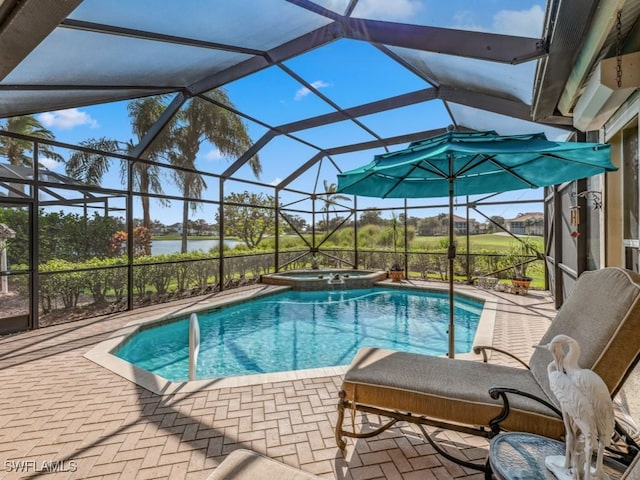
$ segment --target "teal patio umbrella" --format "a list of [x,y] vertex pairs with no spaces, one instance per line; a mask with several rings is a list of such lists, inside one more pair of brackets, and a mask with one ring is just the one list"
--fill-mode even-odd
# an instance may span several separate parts
[[499,135],[494,131],[469,132],[450,132],[427,139],[411,143],[407,149],[375,156],[372,162],[362,167],[339,174],[337,192],[379,198],[416,198],[449,197],[449,299],[450,303],[448,356],[453,358],[455,354],[453,280],[455,249],[453,242],[453,196],[503,192],[528,188],[535,188],[563,183],[618,169],[610,162],[610,146],[605,144],[549,141],[543,133],[505,136]]

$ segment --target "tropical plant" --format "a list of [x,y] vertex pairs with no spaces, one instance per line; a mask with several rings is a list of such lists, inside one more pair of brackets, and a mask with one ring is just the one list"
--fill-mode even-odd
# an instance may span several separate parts
[[110,240],[113,233],[124,228],[121,219],[114,217],[101,216],[96,213],[92,216],[80,215],[76,213],[54,212],[46,212],[42,209],[39,213],[39,229],[38,236],[39,258],[40,264],[55,259],[71,261],[87,260],[93,257],[106,257],[111,256],[110,249]]
[[537,256],[538,254],[535,243],[532,238],[527,236],[522,238],[512,244],[505,260],[510,264],[516,278],[530,278],[527,275],[527,271],[529,264],[532,260],[531,256]]
[[[150,231],[145,226],[139,226],[134,228],[133,233],[133,256],[137,258],[138,257],[147,256],[151,249],[152,240]],[[128,233],[124,231],[117,231],[111,235],[109,245],[109,253],[113,256],[118,256],[125,255],[127,251],[127,247]]]
[[359,224],[364,226],[365,225],[383,225],[382,215],[381,217],[381,211],[376,209],[367,209],[362,211],[358,219]]
[[[169,160],[175,166],[180,167],[174,174],[174,179],[184,198],[183,211],[182,252],[187,252],[188,219],[190,210],[195,211],[199,206],[191,199],[199,199],[206,186],[204,179],[196,170],[196,158],[203,142],[208,141],[217,147],[223,155],[238,157],[247,151],[252,144],[246,128],[240,116],[220,105],[232,105],[224,90],[218,89],[204,94],[212,103],[195,97],[176,115],[176,123],[171,133]],[[257,155],[248,160],[254,174],[258,179],[261,172],[261,166]]]
[[[489,232],[500,231],[506,231],[504,227],[505,227],[506,221],[504,217],[495,215],[497,216],[492,216],[490,217],[490,221],[488,223],[488,230]],[[499,228],[502,227],[504,228]]]
[[[131,164],[134,191],[141,192],[140,198],[143,214],[143,226],[151,231],[151,222],[148,192],[159,194],[163,192],[160,176],[159,166],[143,162],[135,162]],[[132,100],[127,107],[128,113],[132,123],[132,129],[139,141],[145,137],[160,117],[166,108],[164,96],[155,96]],[[166,136],[158,136],[145,150],[141,158],[147,160],[158,162],[163,159],[166,151],[169,147],[170,138]],[[159,199],[161,204],[165,205],[169,202]],[[129,146],[129,152],[133,152],[133,146]],[[170,131],[172,122],[167,127]],[[151,254],[150,249],[144,253]]]
[[395,271],[400,271],[403,269],[402,264],[398,255],[397,246],[398,238],[399,234],[398,230],[399,226],[398,218],[394,211],[392,214],[391,224],[392,230],[392,238],[394,253],[394,260],[390,270]]
[[[205,94],[211,103],[196,97],[189,101],[165,127],[164,131],[144,151],[140,159],[157,162],[166,157],[172,165],[179,167],[172,176],[185,199],[183,206],[182,251],[187,251],[188,219],[189,211],[198,209],[193,199],[199,199],[206,186],[204,179],[196,170],[196,158],[204,141],[209,141],[218,148],[224,156],[239,156],[249,149],[251,142],[241,117],[220,105],[233,106],[223,89],[219,89]],[[90,184],[99,184],[109,167],[110,160],[109,153],[133,154],[137,145],[147,134],[166,108],[166,96],[156,96],[133,100],[128,104],[128,112],[137,141],[122,142],[106,138],[90,139],[79,144],[94,151],[77,151],[68,160],[66,170],[68,175]],[[129,172],[128,168],[132,168],[133,189],[140,193],[143,212],[142,226],[152,229],[148,193],[162,194],[162,187],[159,166],[139,161],[130,162],[122,161],[120,171],[121,178],[126,185]],[[248,161],[256,177],[262,172],[257,154]]]
[[331,208],[335,209],[335,205],[340,201],[350,201],[350,197],[337,193],[337,187],[336,183],[328,183],[326,179],[323,182],[325,193],[323,198],[324,204],[323,210],[325,213],[325,218],[326,222],[325,224],[328,234],[329,226],[329,214]]
[[[16,166],[24,166],[29,167],[33,166],[34,141],[6,136],[0,136],[0,157],[8,158],[9,164]],[[51,131],[46,128],[31,114],[7,119],[5,123],[0,123],[0,128],[11,132],[47,140],[54,140],[55,136]],[[63,160],[62,156],[54,151],[53,147],[45,143],[38,143],[38,153],[39,157],[45,157],[60,162]],[[17,191],[19,196],[23,196],[24,192],[24,184],[19,183],[15,183],[10,186]]]
[[[70,176],[91,185],[99,185],[110,166],[111,158],[108,153],[132,154],[136,146],[145,136],[165,109],[164,96],[153,96],[134,100],[129,103],[127,108],[133,132],[138,140],[135,144],[133,140],[125,142],[107,138],[93,138],[80,142],[80,145],[90,150],[75,151],[70,157],[66,165],[66,173]],[[143,213],[143,226],[151,230],[151,223],[148,193],[162,194],[163,190],[158,166],[144,162],[134,162],[122,161],[120,165],[120,177],[124,185],[128,184],[129,167],[132,171],[133,190],[141,193],[140,197]],[[157,162],[161,160],[168,149],[169,135],[161,136],[147,148],[141,158],[147,160]]]
[[30,236],[29,221],[29,211],[25,208],[5,208],[0,205],[0,224],[4,224],[10,228],[15,232],[15,237],[5,240],[5,246],[10,268],[16,268],[11,265],[27,264],[29,256],[29,240]]
[[[224,213],[225,219],[225,233],[231,236],[235,236],[241,239],[246,245],[250,249],[258,247],[264,236],[272,230],[273,222],[274,197],[260,193],[250,193],[246,191],[241,193],[233,193],[225,197]],[[215,221],[220,221],[217,217]]]

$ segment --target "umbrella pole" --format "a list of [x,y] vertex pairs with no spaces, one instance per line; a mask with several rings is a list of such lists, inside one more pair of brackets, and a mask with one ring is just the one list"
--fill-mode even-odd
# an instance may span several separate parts
[[455,358],[455,343],[454,320],[454,261],[456,254],[456,248],[454,242],[454,230],[453,207],[453,197],[454,193],[453,184],[453,176],[449,176],[449,244],[448,249],[449,271],[449,323],[448,334],[449,332],[448,358]]

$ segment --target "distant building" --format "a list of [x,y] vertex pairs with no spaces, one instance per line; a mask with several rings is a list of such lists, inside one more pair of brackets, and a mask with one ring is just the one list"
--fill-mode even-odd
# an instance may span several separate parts
[[513,219],[506,219],[505,226],[508,231],[516,235],[527,235],[544,236],[544,214],[540,212],[529,212],[527,213],[522,213]]
[[180,222],[167,226],[167,233],[182,234],[183,230],[183,224]]
[[[467,235],[467,219],[464,217],[460,217],[455,215],[453,216],[454,222],[454,230],[456,234],[463,235]],[[479,222],[473,218],[469,218],[469,234],[475,234],[479,233]],[[446,217],[448,220],[448,215]]]
[[[446,235],[448,231],[448,214],[440,214],[439,216],[427,217],[418,222],[418,234],[426,236],[435,236]],[[459,235],[466,235],[467,231],[467,220],[466,218],[453,215],[454,225],[454,232]],[[469,234],[477,234],[480,230],[480,223],[476,220],[470,217],[469,222]]]

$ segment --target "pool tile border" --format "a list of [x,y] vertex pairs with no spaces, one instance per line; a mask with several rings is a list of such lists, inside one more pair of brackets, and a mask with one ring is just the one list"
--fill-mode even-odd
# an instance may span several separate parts
[[[182,382],[173,382],[131,364],[117,357],[111,353],[130,335],[139,330],[170,321],[189,314],[235,304],[251,299],[286,291],[291,287],[265,285],[261,288],[239,289],[228,294],[215,296],[192,303],[173,306],[168,305],[166,309],[132,321],[84,354],[85,358],[142,387],[158,395],[167,395],[245,386],[303,379],[319,378],[344,374],[348,366],[340,366],[261,374]],[[496,297],[473,287],[456,287],[455,294],[469,299],[485,301],[474,341],[472,345],[492,345],[497,307]],[[410,280],[399,283],[386,280],[375,284],[388,288],[411,289],[441,293],[449,291],[447,286],[421,284]],[[469,352],[455,355],[457,359],[479,360],[482,356]],[[132,317],[141,315],[132,312]]]

